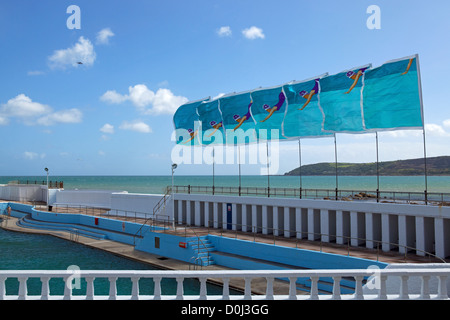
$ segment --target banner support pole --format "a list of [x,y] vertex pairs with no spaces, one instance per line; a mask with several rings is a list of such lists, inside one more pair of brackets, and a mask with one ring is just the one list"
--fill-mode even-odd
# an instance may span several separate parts
[[426,206],[428,203],[428,182],[427,168],[427,164],[426,145],[426,139],[425,128],[423,125],[423,140],[424,158],[424,166],[425,184],[425,191],[424,189],[425,202]]
[[213,145],[212,155],[213,157],[213,164],[212,162],[213,168],[213,178],[212,193],[214,196],[215,192],[215,150]]
[[377,180],[377,202],[379,202],[379,168],[379,157],[378,140],[378,134],[379,133],[375,132],[376,136],[376,156],[377,162],[376,162]]
[[302,167],[301,150],[301,141],[300,137],[298,141],[299,149],[299,182],[300,190],[299,188],[300,193],[299,197],[302,198]]
[[238,156],[239,172],[239,196],[241,196],[241,168],[240,157],[241,159],[240,154],[240,145],[238,145]]
[[268,140],[266,143],[266,148],[267,164],[267,173],[268,189],[268,197],[270,197],[270,185],[269,168],[269,153]]
[[335,161],[336,179],[336,187],[335,192],[336,192],[335,196],[335,200],[339,199],[338,198],[338,172],[337,155],[337,148],[336,137],[336,133],[334,133],[334,138],[335,156]]

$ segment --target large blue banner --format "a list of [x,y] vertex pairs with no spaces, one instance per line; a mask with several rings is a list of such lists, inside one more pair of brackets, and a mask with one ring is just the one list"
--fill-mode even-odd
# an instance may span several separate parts
[[177,144],[199,145],[220,144],[238,145],[270,140],[279,140],[329,136],[338,133],[359,133],[403,129],[423,129],[423,112],[418,55],[390,61],[374,69],[370,64],[354,68],[332,75],[325,74],[311,79],[270,88],[261,88],[241,93],[233,93],[214,100],[201,100],[182,105],[174,115],[174,123],[177,130]]

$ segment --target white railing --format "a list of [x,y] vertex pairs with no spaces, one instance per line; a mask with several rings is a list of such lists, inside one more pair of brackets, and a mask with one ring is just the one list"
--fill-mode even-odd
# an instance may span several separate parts
[[[363,269],[341,270],[286,270],[276,271],[260,270],[194,271],[125,271],[121,270],[107,271],[71,270],[46,271],[30,270],[0,270],[0,300],[149,300],[253,300],[304,300],[309,299],[313,300],[350,299],[354,300],[403,299],[449,299],[447,291],[447,279],[450,275],[450,270],[442,268],[424,269],[403,268],[405,269],[382,269],[377,270]],[[196,295],[184,295],[183,288],[183,281],[188,278],[194,278],[200,281],[200,292]],[[97,278],[108,278],[110,283],[109,295],[95,295],[93,281]],[[223,283],[223,290],[222,295],[208,295],[206,284],[208,278],[220,279]],[[167,278],[175,279],[177,283],[176,295],[162,295],[161,288],[161,280]],[[65,282],[64,295],[50,295],[49,280],[55,278],[62,278]],[[139,279],[150,278],[154,280],[154,295],[140,295],[139,290]],[[119,295],[116,282],[118,278],[127,278],[132,280],[132,286],[131,295]],[[27,295],[27,282],[28,278],[40,278],[42,285],[41,293],[37,295]],[[257,278],[265,278],[267,283],[266,293],[262,295],[252,294],[251,281]],[[244,280],[244,293],[239,295],[230,295],[229,285],[231,278],[239,278]],[[279,278],[288,279],[290,291],[283,295],[274,294],[274,280]],[[355,279],[355,291],[351,294],[341,294],[340,281],[345,277]],[[72,281],[83,278],[86,282],[86,294],[81,296],[72,295]],[[331,278],[333,283],[333,294],[320,294],[318,289],[319,279]],[[299,294],[296,288],[296,281],[300,278],[308,278],[311,282],[311,289],[309,293]],[[18,294],[8,294],[5,279],[16,278],[19,282]],[[421,280],[420,293],[409,291],[408,280],[413,278]],[[394,291],[387,283],[391,284],[392,276],[400,280],[400,284]],[[363,281],[367,277],[371,277],[364,286]],[[437,285],[430,286],[431,281],[435,284],[437,279]],[[371,290],[366,290],[369,283]]]

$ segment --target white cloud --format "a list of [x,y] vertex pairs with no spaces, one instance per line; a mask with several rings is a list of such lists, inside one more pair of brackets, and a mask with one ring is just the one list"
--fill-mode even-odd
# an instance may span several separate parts
[[425,124],[425,130],[427,134],[434,136],[439,136],[441,137],[450,136],[450,134],[445,131],[442,127],[441,125],[433,124]]
[[140,84],[138,84],[133,87],[129,86],[129,99],[135,106],[140,107],[145,107],[151,104],[152,103],[155,96],[155,94],[152,90],[148,89],[146,85]]
[[28,70],[27,75],[32,76],[44,75],[45,73],[45,72],[37,70],[33,70],[35,71],[29,71]]
[[110,38],[115,35],[114,34],[111,30],[110,28],[105,28],[103,29],[97,33],[96,39],[96,43],[99,44],[109,44],[109,38]]
[[38,158],[42,159],[46,157],[46,155],[45,153],[39,154],[35,152],[25,151],[23,155],[24,155],[25,158],[29,160],[33,160]]
[[11,99],[5,104],[1,105],[0,112],[3,116],[27,118],[38,116],[51,112],[52,108],[47,105],[35,102],[30,98],[24,94],[19,94],[19,95]]
[[100,98],[102,101],[114,104],[118,104],[123,102],[127,100],[128,98],[128,96],[126,95],[122,95],[113,90],[109,90],[103,94]]
[[114,132],[114,126],[110,124],[106,123],[100,130],[101,132],[109,134],[113,134]]
[[0,126],[5,125],[7,125],[9,122],[8,118],[5,117],[0,115]]
[[450,119],[447,119],[443,121],[444,128],[445,127],[450,128]]
[[37,120],[37,124],[48,126],[53,125],[57,123],[80,123],[82,120],[82,112],[76,108],[72,108],[74,109],[63,110],[52,113],[42,117]]
[[176,96],[168,88],[161,88],[156,91],[156,93],[151,90],[145,84],[137,84],[137,85],[129,87],[129,95],[124,95],[120,94],[113,90],[105,92],[99,99],[103,101],[114,104],[118,104],[128,100],[144,114],[153,114],[157,115],[162,114],[173,114],[179,106],[187,102],[189,100],[182,96]]
[[242,30],[242,34],[248,39],[252,39],[250,40],[261,38],[259,39],[264,39],[265,37],[265,36],[262,29],[255,26],[252,26],[252,27]]
[[232,35],[232,32],[230,27],[228,26],[223,26],[218,29],[220,30],[217,30],[217,34],[221,37],[228,37]]
[[119,128],[123,130],[127,130],[139,132],[144,133],[150,133],[153,131],[152,130],[149,125],[148,125],[141,121],[136,121],[132,122],[124,121],[120,126]]
[[96,58],[94,47],[89,39],[85,39],[82,35],[76,44],[71,47],[66,49],[56,50],[48,59],[49,64],[52,69],[65,69],[68,67],[75,67],[79,66],[78,62],[82,62],[86,66],[92,66]]

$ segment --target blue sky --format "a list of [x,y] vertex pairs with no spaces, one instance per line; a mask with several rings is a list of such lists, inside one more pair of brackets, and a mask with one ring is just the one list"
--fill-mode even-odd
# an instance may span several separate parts
[[[363,0],[329,1],[263,1],[259,0],[231,1],[202,0],[196,1],[1,1],[0,6],[0,145],[0,175],[44,175],[43,168],[49,167],[53,175],[170,175],[171,153],[175,143],[170,139],[173,131],[172,116],[177,107],[187,101],[228,93],[278,85],[294,80],[306,79],[327,72],[331,74],[369,63],[376,67],[386,61],[419,53],[421,67],[428,156],[450,155],[450,112],[447,93],[450,50],[448,39],[450,2],[443,0],[425,6],[423,1],[367,1]],[[422,133],[417,131],[380,133],[380,160],[404,159],[423,156]],[[359,135],[337,134],[339,161],[375,161],[375,139],[373,134]],[[334,161],[334,144],[331,138],[302,140],[302,163]],[[298,166],[298,143],[283,142],[279,151],[279,175]],[[381,29],[367,29],[366,22],[370,15],[366,11],[369,5],[378,5],[381,13]],[[183,164],[177,170],[177,174],[212,174],[212,166]],[[65,12],[71,4],[80,7],[80,29],[69,29],[66,24],[72,13]],[[237,164],[216,165],[216,174],[238,174]],[[243,164],[245,173],[260,174],[260,165]]]

